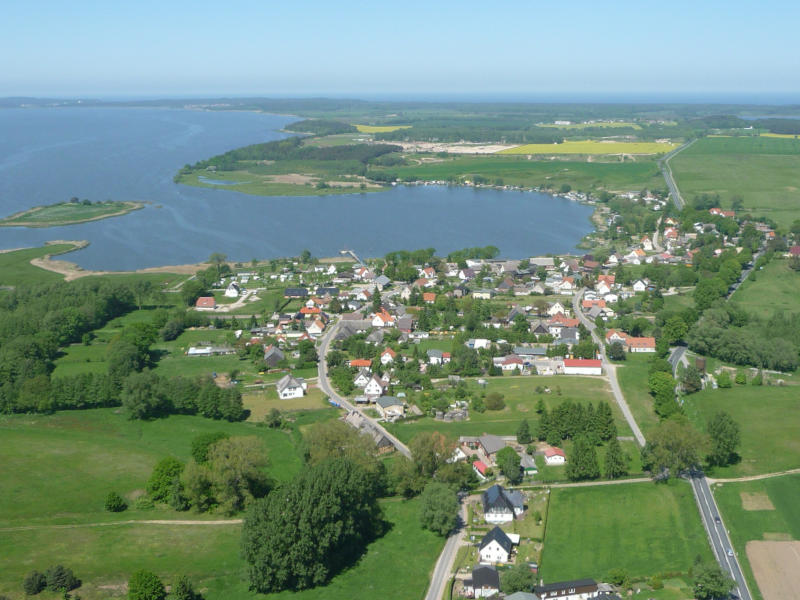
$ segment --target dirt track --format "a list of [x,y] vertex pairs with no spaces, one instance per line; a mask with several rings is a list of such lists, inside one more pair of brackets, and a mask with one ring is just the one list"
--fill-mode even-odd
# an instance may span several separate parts
[[794,541],[749,541],[746,546],[746,552],[760,590],[765,600],[784,600],[797,597],[797,592],[800,588],[800,542]]

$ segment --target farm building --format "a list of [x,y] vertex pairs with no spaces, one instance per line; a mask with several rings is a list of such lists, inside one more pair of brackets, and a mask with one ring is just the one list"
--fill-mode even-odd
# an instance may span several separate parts
[[591,359],[564,359],[564,373],[568,375],[602,375],[602,364],[601,360]]

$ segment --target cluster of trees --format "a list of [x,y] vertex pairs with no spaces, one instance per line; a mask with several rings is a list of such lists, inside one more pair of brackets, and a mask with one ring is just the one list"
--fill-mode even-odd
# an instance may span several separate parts
[[449,253],[447,256],[447,261],[458,263],[460,268],[466,268],[466,259],[481,259],[488,260],[496,258],[499,254],[499,248],[490,245],[483,247],[475,247],[467,248]]
[[751,315],[733,305],[728,304],[706,310],[696,325],[688,334],[689,347],[700,354],[715,357],[734,364],[755,366],[784,371],[792,371],[798,367],[798,352],[800,348],[800,314],[776,313],[766,321]]
[[[128,582],[128,600],[166,600],[168,596],[163,582],[155,573],[145,570],[139,570],[131,575]],[[170,600],[202,600],[202,595],[195,591],[187,576],[179,576],[172,585],[169,596]]]
[[235,170],[242,167],[243,163],[248,162],[269,160],[274,161],[297,160],[341,161],[353,161],[366,165],[371,160],[386,154],[403,151],[401,146],[387,144],[352,144],[322,147],[305,145],[301,137],[293,137],[285,139],[242,147],[184,167],[181,172],[186,173],[211,167],[224,171]]
[[348,133],[354,133],[358,131],[356,127],[348,123],[341,121],[326,119],[308,119],[293,123],[287,126],[287,129],[295,132],[308,133],[319,136],[323,136]]
[[29,573],[25,578],[23,582],[23,589],[26,595],[35,595],[40,593],[46,589],[50,591],[66,593],[81,586],[81,581],[76,578],[72,570],[61,565],[55,565],[46,570],[44,573],[35,570]]
[[559,445],[564,439],[575,439],[583,434],[594,446],[617,437],[617,431],[610,405],[604,401],[599,402],[596,409],[592,403],[585,404],[571,401],[563,402],[549,412],[541,399],[537,405],[536,410],[540,417],[537,433],[537,438],[552,445]]
[[248,565],[251,589],[260,593],[272,593],[284,590],[301,590],[323,584],[344,568],[354,563],[363,553],[367,544],[385,530],[378,502],[378,488],[367,470],[349,458],[332,458],[304,470],[291,481],[274,489],[265,497],[254,502],[246,514],[242,534],[242,553]]
[[543,143],[550,144],[563,142],[564,132],[554,128],[531,126],[530,119],[509,115],[471,116],[443,116],[429,117],[413,122],[412,127],[388,132],[375,133],[375,139],[384,140],[408,140],[450,142],[468,141],[475,142],[484,142],[501,141],[509,143]]

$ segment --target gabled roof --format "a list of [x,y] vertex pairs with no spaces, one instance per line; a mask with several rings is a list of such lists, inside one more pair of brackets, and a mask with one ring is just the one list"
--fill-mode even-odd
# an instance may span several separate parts
[[490,566],[478,566],[472,570],[472,582],[473,588],[488,588],[499,589],[500,584],[499,575],[496,569]]
[[376,400],[376,403],[384,409],[393,406],[403,406],[403,401],[393,396],[382,396]]
[[602,366],[602,361],[594,359],[564,359],[564,367],[593,367],[598,368]]
[[279,394],[280,393],[287,389],[292,388],[302,387],[303,379],[294,378],[291,374],[287,374],[278,381],[276,385],[276,388]]
[[396,352],[391,348],[386,348],[381,354],[381,356],[386,355],[388,355],[392,357],[392,358],[396,357]]
[[497,435],[485,434],[478,438],[481,445],[488,454],[494,454],[506,446],[505,441]]
[[510,553],[512,549],[513,545],[512,541],[504,531],[497,526],[495,526],[489,533],[484,536],[479,545],[479,550],[481,550],[493,541],[497,542],[505,552]]
[[216,302],[214,297],[199,297],[196,302],[196,308],[216,308]]
[[588,588],[594,588],[596,591],[597,585],[595,579],[580,579],[578,580],[574,580],[554,583],[538,586],[534,586],[534,593],[541,595],[545,595],[550,592],[554,592],[565,591],[569,589]]
[[495,484],[486,490],[482,495],[483,512],[496,511],[509,512],[513,513],[516,508],[522,509],[524,504],[523,496],[518,492],[505,490],[502,486]]

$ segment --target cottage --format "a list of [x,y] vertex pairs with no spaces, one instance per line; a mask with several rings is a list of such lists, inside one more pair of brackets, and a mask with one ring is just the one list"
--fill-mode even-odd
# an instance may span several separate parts
[[487,480],[489,476],[488,473],[489,468],[484,462],[480,461],[473,461],[472,466],[473,470],[481,481]]
[[518,516],[524,512],[524,499],[521,493],[517,491],[510,491],[497,484],[495,484],[486,490],[481,496],[485,522],[495,524],[511,522]]
[[284,298],[304,298],[308,296],[308,290],[305,288],[299,287],[297,288],[286,288],[284,292]]
[[272,345],[265,348],[264,355],[264,360],[265,364],[269,367],[276,367],[279,363],[285,359],[285,357],[282,351],[276,347]]
[[352,368],[370,368],[372,363],[371,359],[351,359],[348,364]]
[[627,337],[627,348],[630,353],[656,353],[656,341],[654,337]]
[[385,309],[381,308],[379,312],[375,313],[372,319],[372,327],[392,327],[395,325],[396,321],[395,317],[388,313]]
[[598,585],[594,579],[580,579],[543,585],[535,586],[532,591],[543,600],[586,600],[597,597],[598,591]]
[[476,339],[470,339],[465,342],[465,345],[469,348],[477,350],[483,348],[485,349],[490,347],[491,343],[490,339],[478,338]]
[[280,399],[289,399],[302,397],[305,393],[307,389],[307,384],[303,378],[294,378],[291,374],[287,374],[278,381],[276,388]]
[[239,286],[236,282],[232,281],[227,287],[224,293],[225,297],[232,298],[236,298],[240,296],[241,290]]
[[520,458],[520,467],[526,477],[531,477],[538,474],[538,469],[535,462],[534,458],[528,454],[523,452]]
[[550,447],[547,448],[544,452],[545,462],[548,466],[556,466],[565,464],[566,460],[566,455],[563,449],[556,447]]
[[494,295],[494,291],[487,289],[477,289],[472,292],[473,298],[477,299],[490,300]]
[[632,288],[634,292],[644,292],[647,290],[648,282],[642,279],[638,279],[632,284]]
[[377,375],[373,375],[364,388],[364,394],[370,399],[378,398],[384,393],[385,387],[381,379]]
[[490,597],[499,594],[500,586],[499,574],[495,568],[491,566],[480,566],[473,569],[470,579],[464,580],[464,589],[468,596],[475,598],[481,598]]
[[426,353],[428,360],[429,364],[434,365],[441,365],[449,363],[451,359],[451,353],[442,351],[437,349],[429,349]]
[[564,373],[568,375],[602,375],[602,361],[593,359],[564,359]]
[[354,380],[354,386],[360,388],[364,388],[370,380],[372,376],[371,371],[367,368],[361,368]]
[[499,526],[495,526],[490,532],[483,537],[478,547],[480,560],[481,564],[501,564],[508,563],[514,546],[514,542],[511,536],[515,536],[518,545],[519,539],[519,535],[511,534],[506,534]]
[[550,305],[547,310],[547,314],[552,317],[558,314],[558,313],[565,314],[565,307],[561,303],[557,301]]
[[424,303],[429,304],[434,304],[436,299],[436,294],[431,292],[424,292],[422,295],[423,301]]

